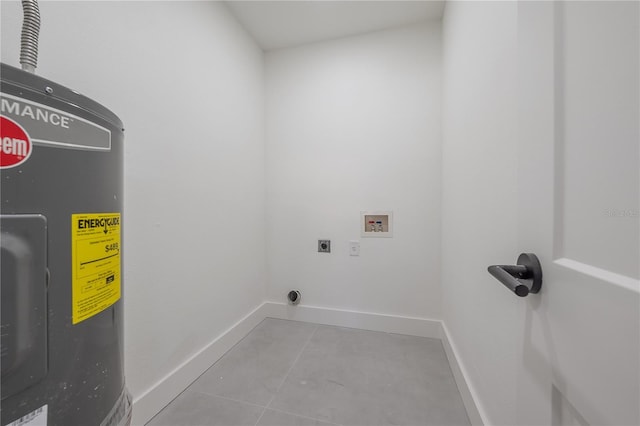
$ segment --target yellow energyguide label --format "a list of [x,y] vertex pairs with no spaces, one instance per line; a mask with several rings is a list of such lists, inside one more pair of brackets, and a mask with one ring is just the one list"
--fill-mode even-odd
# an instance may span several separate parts
[[72,323],[76,324],[93,316],[108,308],[121,298],[121,213],[93,213],[91,214],[72,214],[71,220],[72,264]]

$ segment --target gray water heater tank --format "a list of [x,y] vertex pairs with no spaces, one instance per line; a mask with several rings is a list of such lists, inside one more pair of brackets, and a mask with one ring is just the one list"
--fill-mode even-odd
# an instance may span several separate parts
[[131,400],[125,386],[123,358],[123,281],[122,272],[123,128],[120,119],[109,110],[85,96],[38,76],[1,63],[1,126],[2,140],[0,145],[1,347],[1,425],[115,426],[130,423]]

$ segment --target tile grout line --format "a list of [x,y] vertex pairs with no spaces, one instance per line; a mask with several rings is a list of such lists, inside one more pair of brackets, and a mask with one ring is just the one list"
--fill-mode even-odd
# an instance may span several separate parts
[[280,384],[277,389],[267,407],[269,407],[270,403],[275,399],[275,396],[280,390],[286,381],[291,372],[299,360],[304,351],[312,339],[316,332],[319,327],[320,326],[316,325],[313,331],[297,355],[294,361]]
[[199,390],[195,390],[191,392],[199,393],[210,397],[218,398],[230,401],[249,405],[261,408],[267,408],[263,405],[249,402],[220,395],[218,395],[206,392]]
[[264,407],[260,415],[256,421],[257,422],[253,425],[256,426],[257,426],[259,422],[264,415],[264,412],[265,414],[267,408],[265,407]]
[[200,391],[192,391],[195,393],[200,393],[200,394],[215,398],[219,398],[225,400],[253,406],[257,407],[262,408],[262,410],[261,414],[258,418],[254,426],[256,426],[264,414],[266,410],[266,407],[258,404],[252,403],[231,398],[223,396],[212,394]]
[[271,399],[265,408],[269,408],[276,396],[281,389],[289,375],[297,363],[300,357],[312,339],[318,329],[318,325],[316,325],[313,331],[297,355],[291,366],[285,375],[283,379],[278,387],[274,393]]
[[269,408],[270,410],[286,414],[293,416],[321,422],[329,425],[336,426],[341,426],[340,424],[334,423],[327,420],[323,420],[298,414],[279,409],[271,408]]
[[289,369],[285,375],[282,381],[263,410],[260,416],[256,422],[254,426],[256,426],[264,415],[267,409],[273,401],[278,393],[285,382],[287,378],[299,359],[304,350],[307,346],[311,340],[315,333],[318,328],[318,325],[315,325],[313,331],[310,335],[305,343],[297,355],[294,361]]

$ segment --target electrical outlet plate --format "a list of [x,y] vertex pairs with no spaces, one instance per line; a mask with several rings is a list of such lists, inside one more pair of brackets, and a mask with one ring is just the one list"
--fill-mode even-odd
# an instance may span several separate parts
[[393,237],[393,211],[361,211],[361,236],[364,237],[385,238],[389,238]]
[[330,253],[331,251],[331,244],[330,240],[318,240],[318,252],[323,253]]

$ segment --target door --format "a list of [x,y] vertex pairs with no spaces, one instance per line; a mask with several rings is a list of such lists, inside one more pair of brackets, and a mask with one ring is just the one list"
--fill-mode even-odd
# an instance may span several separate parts
[[518,348],[521,362],[518,373],[517,417],[522,424],[587,424],[640,425],[640,298],[639,153],[640,89],[639,2],[522,2],[518,3],[519,159],[519,246],[521,251],[537,253],[544,273],[541,293],[529,296],[519,324],[524,332]]

